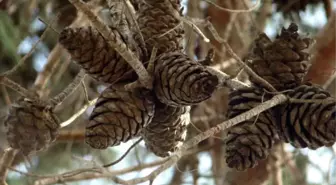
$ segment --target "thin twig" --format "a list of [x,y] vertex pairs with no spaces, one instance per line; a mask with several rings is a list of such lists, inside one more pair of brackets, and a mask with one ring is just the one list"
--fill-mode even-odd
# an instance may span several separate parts
[[181,21],[185,22],[187,24],[192,27],[192,28],[203,40],[203,41],[207,43],[210,42],[210,39],[208,39],[198,26],[195,24],[190,20],[189,19],[191,18],[185,17],[180,17]]
[[223,11],[229,12],[232,13],[246,13],[250,12],[254,10],[259,6],[260,2],[260,0],[257,0],[257,1],[251,8],[247,9],[243,10],[245,9],[236,10],[225,8],[218,5],[210,0],[202,0],[205,1],[208,3],[213,5],[217,8]]
[[11,100],[9,96],[8,92],[5,85],[1,85],[2,96],[4,100],[4,102],[5,102],[7,106],[11,105]]
[[51,24],[51,25],[47,25],[46,29],[45,29],[40,37],[37,42],[33,44],[30,50],[25,56],[21,58],[19,62],[11,69],[5,72],[1,75],[0,76],[8,76],[14,73],[18,68],[22,66],[27,59],[31,56],[36,49],[39,43],[44,40],[47,34],[47,30],[48,31],[52,24],[55,20],[56,19],[54,19]]
[[241,66],[243,66],[247,73],[258,82],[263,85],[271,91],[276,92],[277,90],[269,83],[264,79],[262,78],[257,74],[241,60],[239,56],[236,54],[235,53],[230,46],[225,40],[221,38],[216,30],[209,20],[208,22],[207,20],[207,26],[209,30],[213,35],[216,40],[220,43],[224,45],[227,50],[231,55],[234,59],[236,59]]
[[56,45],[52,50],[49,55],[47,60],[47,64],[45,65],[43,69],[38,75],[34,83],[34,87],[36,90],[40,95],[42,94],[42,90],[44,89],[52,74],[56,67],[60,61],[61,51],[61,46],[58,44],[56,44]]
[[152,89],[153,84],[152,83],[152,78],[148,73],[144,66],[139,60],[137,56],[131,51],[123,41],[112,32],[111,31],[108,26],[101,22],[98,18],[90,9],[87,5],[79,0],[69,0],[78,10],[84,13],[91,22],[102,35],[108,42],[110,46],[114,48],[126,61],[134,70],[138,75],[141,83],[143,86],[149,89]]
[[232,79],[230,76],[225,73],[221,71],[211,67],[207,67],[208,71],[214,75],[216,75],[217,76],[219,80],[219,84],[222,86],[226,86],[232,89],[237,89],[249,87],[249,86],[240,81],[236,79]]
[[11,80],[6,77],[2,76],[0,76],[0,84],[2,84],[8,87],[17,92],[21,95],[27,98],[34,100],[38,98],[38,97],[23,87]]
[[131,145],[128,149],[120,158],[115,161],[108,164],[103,165],[103,167],[107,168],[108,167],[112,166],[118,163],[123,160],[132,149],[144,139],[141,138],[139,139],[138,139],[135,143]]
[[62,128],[68,126],[70,124],[82,114],[83,114],[88,107],[94,105],[96,102],[98,98],[96,98],[90,101],[86,104],[78,111],[74,114],[67,120],[61,123],[60,125]]
[[85,70],[82,69],[77,75],[73,81],[60,93],[50,100],[49,99],[51,107],[55,107],[60,104],[71,94],[75,91],[84,78],[85,78],[86,74]]
[[7,185],[6,181],[8,170],[7,166],[11,166],[12,163],[18,150],[11,148],[7,148],[9,149],[4,150],[4,152],[1,157],[0,162],[0,185]]

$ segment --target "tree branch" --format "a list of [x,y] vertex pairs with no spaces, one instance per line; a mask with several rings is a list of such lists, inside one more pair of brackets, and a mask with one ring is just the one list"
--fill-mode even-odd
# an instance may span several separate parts
[[7,174],[9,169],[6,167],[11,165],[18,150],[16,150],[12,148],[9,148],[5,150],[1,157],[0,162],[0,185],[7,185],[6,180]]
[[123,184],[128,185],[132,185],[152,180],[161,173],[177,162],[186,152],[191,147],[196,145],[200,142],[214,135],[219,132],[235,125],[251,118],[261,113],[262,112],[282,103],[286,102],[288,99],[284,94],[280,94],[275,96],[271,99],[250,110],[243,113],[212,128],[204,132],[199,134],[193,138],[187,141],[174,155],[169,158],[169,160],[148,175],[144,177],[133,179],[127,181],[123,181],[122,185]]

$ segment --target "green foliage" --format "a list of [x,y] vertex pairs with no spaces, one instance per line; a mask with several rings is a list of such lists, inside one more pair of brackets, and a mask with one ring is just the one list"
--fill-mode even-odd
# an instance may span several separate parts
[[12,20],[8,15],[6,12],[4,12],[0,11],[0,58],[1,58],[5,55],[10,57],[13,61],[18,61],[19,57],[17,54],[17,47],[20,42],[21,42],[20,33],[20,29],[17,28],[14,24]]

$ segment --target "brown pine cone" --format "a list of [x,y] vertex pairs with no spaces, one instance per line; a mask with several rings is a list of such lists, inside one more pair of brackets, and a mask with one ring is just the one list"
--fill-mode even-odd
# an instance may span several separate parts
[[287,94],[289,97],[302,100],[310,100],[323,101],[323,103],[313,103],[309,102],[303,103],[289,103],[276,108],[274,113],[278,121],[278,133],[283,141],[291,143],[294,147],[301,148],[307,147],[311,149],[316,149],[323,146],[332,146],[336,141],[336,100],[330,96],[330,94],[321,88],[314,85],[301,85]]
[[142,136],[145,142],[148,149],[158,156],[163,157],[169,156],[173,152],[179,149],[182,145],[186,137],[187,130],[187,126],[190,121],[190,107],[174,107],[168,106],[157,102],[155,109],[155,113],[154,117],[152,121],[148,126],[144,128],[142,132]]
[[[71,55],[75,62],[85,69],[88,74],[97,80],[102,82],[109,83],[113,83],[127,80],[131,80],[134,73],[132,73],[133,69],[128,64],[108,43],[100,33],[95,29],[91,27],[83,27],[79,28],[66,28],[61,32],[59,37],[59,41],[63,46]],[[116,29],[111,31],[118,37],[122,37]]]
[[[180,0],[168,0],[164,1],[160,0],[147,0],[145,1],[139,1],[135,4],[138,9],[137,14],[137,19],[141,32],[141,33],[144,38],[148,52],[150,53],[154,46],[158,49],[157,54],[159,55],[165,52],[172,51],[180,50],[183,48],[182,44],[184,31],[180,19],[181,14],[179,9],[180,7]],[[135,32],[135,39],[140,43],[140,34]]]
[[163,54],[157,59],[155,68],[155,72],[154,87],[157,98],[163,103],[172,106],[185,106],[199,103],[211,97],[211,96],[219,82],[217,77],[209,72],[205,67],[198,63],[189,59],[186,55],[179,52],[172,52]]
[[122,85],[112,85],[102,92],[89,119],[89,123],[86,127],[86,143],[90,145],[91,147],[99,149],[104,149],[110,146],[115,146],[120,144],[120,142],[126,142],[131,139],[138,136],[142,129],[151,122],[154,115],[154,104],[152,96],[148,90],[142,89],[134,89],[131,91],[126,91]]
[[55,139],[58,134],[58,130],[60,126],[57,118],[52,111],[51,107],[37,103],[25,98],[21,98],[15,102],[9,110],[9,113],[4,123],[7,129],[7,139],[10,146],[15,149],[19,149],[25,156],[33,152],[39,151],[44,149],[48,147]]
[[[268,155],[274,143],[274,138],[276,134],[275,123],[275,119],[269,111],[265,111],[260,114],[259,115],[241,123],[228,129],[228,135],[225,140],[226,144],[226,161],[229,167],[242,171],[255,166],[259,160],[265,159]],[[258,105],[269,98],[260,91],[260,90],[252,88],[247,88],[245,89],[241,89],[231,92],[229,96],[229,100],[228,119],[232,118],[257,106]]]
[[321,2],[325,2],[325,0],[294,0],[296,1],[290,0],[274,0],[274,2],[277,6],[277,11],[283,12],[285,15],[291,12],[294,12],[299,13],[299,11],[305,11],[307,6],[307,5],[312,4],[317,4]]
[[[254,47],[252,53],[247,57],[247,61],[252,69],[260,76],[266,80],[271,84],[278,90],[280,91],[296,87],[301,84],[305,75],[307,71],[307,61],[309,58],[309,54],[303,51],[303,50],[308,48],[311,42],[311,40],[307,38],[300,38],[297,32],[298,28],[296,24],[292,23],[287,29],[283,28],[281,32],[273,42],[268,38],[266,34],[260,34],[258,38],[254,42]],[[260,86],[254,78],[250,78],[251,82],[255,83],[258,86]]]
[[63,28],[70,25],[76,18],[77,16],[77,9],[67,0],[53,0],[48,2],[48,6],[49,10],[47,10],[48,16],[52,14],[56,15],[58,16],[56,21],[58,28]]

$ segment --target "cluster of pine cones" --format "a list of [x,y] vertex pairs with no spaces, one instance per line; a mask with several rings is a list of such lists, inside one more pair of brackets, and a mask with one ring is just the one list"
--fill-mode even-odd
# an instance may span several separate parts
[[[283,92],[290,98],[298,100],[293,102],[290,101],[286,103],[264,112],[253,118],[235,126],[230,128],[226,140],[226,161],[229,167],[239,170],[244,170],[255,166],[258,160],[265,159],[273,145],[275,140],[278,136],[282,141],[287,142],[298,148],[302,148],[307,147],[311,149],[316,149],[323,146],[330,146],[334,144],[336,140],[336,101],[330,94],[318,86],[303,82],[303,78],[307,71],[307,62],[309,54],[303,51],[308,48],[311,42],[310,39],[300,37],[298,33],[298,28],[296,24],[292,23],[286,30],[284,27],[280,33],[273,42],[264,34],[260,34],[255,40],[252,52],[245,60],[255,72],[275,87],[277,91]],[[231,91],[229,101],[228,119],[251,109],[263,102],[268,100],[274,95],[263,90],[263,86],[259,84],[253,78],[249,78],[255,87]],[[316,100],[312,102],[307,102],[310,100]]]
[[[67,27],[60,33],[59,42],[70,54],[75,62],[85,70],[87,74],[98,81],[106,83],[108,87],[102,92],[89,119],[89,123],[86,127],[86,143],[94,148],[101,149],[117,145],[136,137],[142,137],[148,149],[158,156],[164,157],[177,150],[186,138],[187,126],[190,122],[190,106],[201,102],[209,98],[215,90],[219,82],[218,78],[199,62],[189,59],[182,51],[182,41],[184,37],[184,32],[180,20],[181,12],[179,0],[158,0],[132,1],[136,11],[136,17],[141,34],[137,30],[133,23],[122,12],[118,12],[123,1],[110,1],[108,8],[111,12],[111,17],[118,17],[110,27],[113,37],[123,41],[125,45],[132,51],[144,65],[150,67],[148,63],[153,48],[158,48],[154,63],[154,68],[151,73],[153,77],[153,89],[146,89],[141,87],[125,88],[125,86],[137,80],[135,72],[119,54],[95,28],[89,26],[85,27]],[[228,129],[228,135],[226,139],[226,154],[228,166],[240,170],[255,166],[258,160],[266,158],[277,136],[282,140],[300,148],[307,147],[313,149],[323,146],[329,146],[335,143],[335,111],[336,102],[326,91],[315,85],[304,83],[303,78],[307,71],[307,62],[309,55],[303,51],[310,46],[310,39],[299,37],[297,25],[291,24],[288,29],[283,29],[273,42],[263,33],[255,40],[253,50],[246,60],[252,69],[276,88],[279,92],[283,92],[289,97],[300,101],[294,102],[290,101],[264,112],[253,118]],[[25,154],[40,150],[48,146],[56,138],[59,127],[59,122],[48,105],[35,102],[26,98],[22,98],[13,105],[5,122],[8,129],[7,134],[9,143],[12,148],[19,149]],[[232,118],[268,100],[274,95],[263,90],[263,86],[251,78],[252,87],[232,91],[229,98],[228,118]],[[317,100],[313,102],[304,102],[304,100]]]
[[[131,67],[95,28],[91,27],[66,28],[60,33],[59,42],[71,55],[73,60],[84,69],[90,76],[99,81],[108,84],[107,88],[102,92],[90,116],[89,123],[86,127],[86,143],[96,149],[104,149],[110,146],[116,146],[133,138],[141,136],[144,140],[148,149],[158,156],[164,157],[177,150],[186,138],[187,126],[190,122],[190,105],[196,104],[209,98],[218,84],[218,79],[199,63],[190,59],[181,51],[184,31],[180,23],[181,10],[178,0],[163,1],[155,0],[147,0],[134,3],[137,19],[141,34],[136,29],[123,12],[118,12],[118,6],[123,6],[123,1],[113,1],[108,7],[112,18],[118,17],[118,20],[110,20],[115,25],[110,25],[111,34],[120,40],[134,53],[143,64],[147,67],[153,47],[157,48],[157,52],[152,73],[153,78],[153,89],[149,90],[141,87],[125,88],[125,85],[137,80],[134,72]],[[145,41],[145,49],[143,46],[143,41]]]

